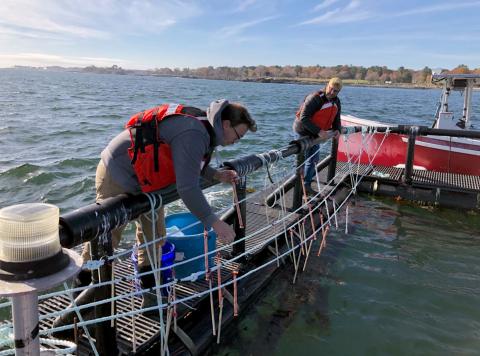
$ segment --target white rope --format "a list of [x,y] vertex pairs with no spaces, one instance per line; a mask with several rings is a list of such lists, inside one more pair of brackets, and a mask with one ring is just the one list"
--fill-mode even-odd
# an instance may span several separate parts
[[[272,260],[247,273],[248,274],[243,275],[238,278],[239,280],[244,278],[249,275],[267,266],[272,263],[277,261],[283,258],[299,247],[299,245],[293,246],[284,253],[278,256]],[[146,308],[138,311],[119,314],[112,317],[119,318],[132,315],[141,312],[153,310],[157,309],[158,307],[162,308],[167,306],[170,304],[166,303],[155,307]],[[191,296],[176,300],[174,304],[184,303],[195,298],[198,298],[206,294],[210,293],[210,289]],[[85,322],[78,325],[87,325],[95,323],[101,321],[105,321],[111,319],[107,317],[96,320]],[[347,195],[345,200],[337,207],[336,211],[342,208],[345,203],[352,194],[353,190]],[[204,274],[204,270],[203,272],[198,272],[192,275],[195,279]],[[54,329],[56,331],[66,330],[70,327],[67,326]],[[328,219],[324,224],[314,231],[319,231],[328,223]],[[227,286],[232,284],[234,282],[230,281],[220,286],[222,287]],[[246,255],[257,247],[253,247],[245,252]],[[312,238],[314,234],[312,234],[309,238],[302,242],[304,244]],[[229,261],[233,261],[243,256],[237,256]],[[213,287],[212,289],[213,291],[218,289],[218,287]],[[216,267],[212,267],[212,271],[216,271]],[[298,225],[302,219],[294,225]],[[170,284],[176,283],[178,281],[176,280]]]
[[[279,221],[274,222],[274,223],[259,230],[253,234],[251,236],[252,236],[256,233],[261,233],[272,226],[274,226],[280,222],[282,222],[285,229],[285,220],[293,214],[297,212],[301,207],[298,210],[289,214],[284,214],[284,218]],[[204,275],[205,271],[199,271],[181,280],[184,281],[194,281],[200,277],[198,276],[200,276]],[[247,252],[231,260],[232,261],[233,261],[244,256],[244,255],[248,254],[248,250]],[[159,286],[163,287],[171,285],[169,284],[163,284]],[[247,236],[241,240],[244,240],[250,236]],[[203,258],[203,256],[197,256],[197,258]],[[103,285],[108,284],[108,282],[104,282]],[[270,239],[265,242],[265,243],[269,243]],[[286,204],[282,204],[284,209]],[[209,252],[212,253],[216,253],[213,251]],[[147,272],[143,274],[147,274],[150,272]],[[282,194],[282,195],[284,199],[284,194]],[[116,297],[117,300],[120,297]],[[329,222],[330,218],[327,221]],[[117,281],[119,280],[115,280],[115,282]],[[303,219],[299,220],[302,221]],[[91,304],[87,305],[90,306]]]
[[[286,229],[286,220],[298,211],[301,207],[296,211],[289,214],[286,213],[285,194],[283,187],[280,195],[280,199],[282,203],[280,204],[282,212],[282,218],[269,224],[263,228],[254,233],[249,236],[246,236],[243,240],[249,237],[253,236],[258,233],[262,233],[266,229],[268,229],[279,224],[283,224],[284,230]],[[197,279],[201,276],[204,275],[205,271],[199,271],[199,272],[192,274],[188,277],[181,281],[192,281]],[[279,260],[283,258],[293,250],[299,247],[297,246],[290,246],[286,253],[279,255],[278,254],[274,260],[278,263]],[[201,293],[190,297],[179,299],[174,304],[184,303],[191,299],[199,297],[203,295]],[[240,258],[249,253],[253,250],[259,247],[253,247],[240,256],[237,256],[228,262],[232,262]],[[138,314],[140,311],[133,311],[129,313],[116,315],[111,317],[116,319],[124,316],[125,315],[129,315]],[[177,279],[172,282],[164,285],[156,285],[155,290],[157,290],[161,287],[167,286],[177,282]],[[154,307],[145,309],[141,311],[153,310],[158,308],[162,309],[164,305],[159,303],[159,306]],[[80,323],[79,325],[87,325],[98,322],[99,320],[95,320],[91,322]],[[63,327],[65,331],[73,326],[65,326],[60,328],[56,328],[56,330],[61,330]],[[336,212],[342,207],[346,200],[340,204],[340,206],[333,210]],[[299,222],[304,220],[307,216],[305,217],[292,226],[298,226]],[[266,240],[269,241],[276,238],[276,235],[270,239]],[[352,194],[353,190],[352,190],[347,197],[348,198]],[[101,282],[104,284],[112,283],[109,281],[107,282]],[[223,286],[232,284],[228,282],[227,283],[221,286]],[[101,320],[108,320],[108,318],[102,318]],[[330,217],[325,223],[329,223]],[[217,252],[217,251],[212,251],[208,254]],[[115,278],[114,283],[119,280]],[[267,265],[262,265],[260,267],[264,267]],[[116,297],[117,300],[121,297]],[[243,275],[240,277],[244,279]],[[263,245],[266,242],[262,242]],[[203,258],[200,255],[199,258]],[[213,267],[212,270],[216,270]],[[157,271],[162,269],[156,269]],[[218,288],[214,288],[215,291]],[[206,293],[210,293],[207,290]],[[221,248],[217,250],[222,250]],[[253,270],[255,271],[259,269]],[[141,291],[137,293],[141,293]],[[315,211],[316,209],[312,210]],[[125,278],[122,279],[125,280]]]
[[[64,348],[60,349],[55,349],[40,347],[40,352],[53,352],[57,355],[70,355],[74,353],[77,349],[77,345],[70,341],[57,339],[43,338],[39,338],[40,345],[56,346],[56,347],[60,346]],[[0,342],[0,348],[8,347],[11,349],[0,351],[0,356],[15,355],[16,351],[14,344],[13,325],[11,325],[7,328],[3,328],[2,332],[6,334],[7,339]]]
[[[146,248],[146,250],[150,265],[154,276],[157,302],[158,305],[162,304],[161,289],[156,287],[161,286],[160,273],[162,273],[158,270],[159,258],[161,259],[161,249],[160,252],[160,257],[157,256],[157,249],[155,244],[153,244],[153,259],[150,250],[150,248]],[[164,322],[163,317],[163,307],[158,308],[160,323],[160,353],[162,356],[169,353],[167,340],[165,340],[166,331]],[[151,214],[152,234],[150,238],[155,241],[156,232],[155,199],[150,193],[146,193],[147,198],[149,199],[151,210]],[[147,237],[144,230],[143,233],[144,241],[147,241]],[[163,203],[160,197],[160,203],[159,208],[162,208]]]
[[[245,236],[244,238],[237,241],[234,243],[239,243],[258,234],[259,234],[281,222],[285,225],[285,220],[291,218],[293,214],[297,214],[302,208],[301,206],[296,210],[286,215],[286,206],[285,201],[282,207],[285,211],[283,219],[276,221],[265,227],[255,232],[250,235]],[[193,281],[197,279],[199,275],[203,275],[205,272],[201,270],[199,273],[193,274],[189,277],[181,280],[184,281]],[[197,259],[203,258],[205,256],[201,255],[196,257],[176,263],[174,266],[181,265]],[[231,246],[225,246],[212,251],[210,251],[209,254],[215,253],[229,248]],[[163,267],[159,269],[154,270],[155,272],[169,269],[173,266]],[[103,282],[97,286],[106,285],[112,282]],[[76,291],[82,290],[88,288],[86,287],[73,289]],[[140,275],[142,276],[153,272],[146,272]],[[114,282],[115,283],[122,279],[115,279]],[[123,279],[125,280],[133,279],[128,277]],[[285,195],[284,191],[282,195],[284,200]],[[327,195],[327,199],[330,194]],[[310,203],[313,199],[309,201]],[[165,285],[160,286],[166,286]]]

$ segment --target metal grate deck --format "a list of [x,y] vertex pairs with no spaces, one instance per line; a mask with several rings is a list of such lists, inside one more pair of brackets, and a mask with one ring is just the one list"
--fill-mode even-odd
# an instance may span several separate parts
[[[341,181],[345,177],[351,174],[363,176],[364,175],[369,175],[373,168],[368,165],[362,164],[350,164],[346,162],[337,162],[336,171],[336,176],[340,175],[340,179]],[[340,180],[335,180],[337,182]]]
[[[446,188],[452,190],[470,192],[480,192],[480,176],[467,175],[461,174],[420,170],[413,170],[412,180],[414,185],[432,188]],[[376,179],[380,181],[401,183],[405,170],[404,168],[399,168],[384,166],[375,166],[371,169],[365,164],[351,166],[353,174],[363,174],[367,171],[366,177],[370,179]],[[342,173],[349,174],[349,168],[347,162],[337,162],[337,174]]]
[[440,172],[427,171],[423,170],[414,170],[412,178],[415,184],[423,184],[432,185],[440,187],[456,188],[461,190],[480,191],[480,176],[476,176],[460,174]]
[[405,169],[392,167],[384,166],[375,166],[372,170],[368,175],[369,177],[376,178],[380,178],[384,180],[399,181],[402,177]]

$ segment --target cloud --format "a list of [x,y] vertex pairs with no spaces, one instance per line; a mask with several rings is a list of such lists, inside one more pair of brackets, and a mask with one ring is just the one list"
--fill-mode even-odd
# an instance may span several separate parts
[[114,64],[121,65],[128,64],[128,61],[116,58],[92,57],[71,57],[56,55],[45,53],[18,53],[16,54],[0,54],[0,67],[7,66],[11,66],[11,63],[16,63],[17,65],[34,66],[69,66],[67,67],[77,66],[81,67],[90,65],[103,66],[110,66]]
[[[343,23],[347,23],[360,21],[368,19],[374,16],[370,11],[360,9],[360,2],[357,0],[353,0],[343,8],[337,8],[329,11],[320,16],[315,17],[309,20],[303,21],[297,25],[308,25],[319,24],[323,25],[328,24]],[[327,5],[333,4],[332,0],[326,0],[326,2],[331,2]]]
[[253,5],[258,1],[256,0],[241,0],[237,7],[234,11],[235,12],[241,12],[245,11],[245,10]]
[[[356,42],[361,41],[369,42],[376,41],[385,41],[389,43],[393,41],[406,41],[410,43],[416,43],[420,40],[432,42],[436,41],[441,42],[449,41],[456,42],[477,42],[480,38],[480,32],[474,32],[463,34],[448,33],[439,35],[439,32],[422,32],[416,31],[414,32],[403,32],[399,33],[395,32],[385,32],[378,34],[372,34],[348,36],[338,36],[331,42],[346,41]],[[322,40],[326,41],[327,39]]]
[[60,1],[54,0],[1,0],[0,23],[4,27],[3,35],[7,33],[6,29],[9,29],[13,40],[15,36],[32,37],[39,33],[55,34],[70,38],[84,38],[106,40],[121,34],[138,33],[156,33],[175,24],[184,19],[199,15],[202,11],[194,0],[159,1],[149,0],[81,0]]
[[4,28],[8,28],[16,34],[23,34],[23,36],[33,36],[38,33],[49,33],[60,34],[68,36],[88,38],[108,38],[108,34],[101,30],[79,23],[78,19],[78,15],[68,12],[49,1],[41,2],[30,0],[3,0],[2,5],[6,11],[0,11],[0,23],[2,23]]
[[405,11],[394,14],[394,16],[405,16],[421,14],[427,13],[431,13],[444,11],[457,10],[463,8],[480,7],[480,1],[476,1],[474,2],[465,2],[467,3],[452,2],[441,4],[424,7],[420,7]]
[[230,38],[240,34],[245,30],[252,27],[264,22],[269,21],[278,17],[279,16],[269,16],[263,18],[231,26],[227,26],[221,29],[218,33],[218,37],[221,38],[225,39],[226,38]]
[[45,40],[47,39],[52,40],[58,40],[62,38],[54,34],[51,34],[38,31],[32,32],[34,31],[26,31],[5,27],[0,25],[0,38],[17,38],[40,39]]
[[313,11],[318,11],[322,9],[326,8],[335,3],[339,1],[337,0],[324,0],[323,2],[319,4],[314,7]]

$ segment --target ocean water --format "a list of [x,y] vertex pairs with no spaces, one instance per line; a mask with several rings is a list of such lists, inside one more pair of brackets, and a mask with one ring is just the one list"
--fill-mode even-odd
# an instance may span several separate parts
[[[321,258],[313,258],[295,286],[291,286],[292,272],[287,270],[274,281],[254,306],[242,312],[242,317],[215,352],[222,355],[294,354],[301,355],[376,355],[391,354],[464,355],[477,354],[480,347],[480,266],[480,226],[478,213],[415,206],[386,199],[358,196],[350,208],[349,234],[345,234],[344,216],[339,217],[339,228],[330,232],[328,246]],[[95,169],[102,149],[121,129],[131,114],[163,102],[180,102],[205,108],[213,99],[223,98],[244,103],[258,122],[259,132],[247,135],[239,144],[220,151],[221,160],[283,147],[292,139],[291,124],[295,112],[304,96],[319,87],[310,85],[251,83],[170,78],[88,74],[26,70],[0,69],[0,208],[17,203],[42,201],[58,205],[63,213],[93,202]],[[440,94],[439,90],[345,87],[340,94],[344,113],[385,122],[430,125]],[[209,201],[219,210],[232,201],[228,187],[216,186],[208,192]],[[265,181],[265,172],[260,172],[249,179],[249,186],[261,190]],[[473,113],[480,124],[479,93],[475,91]],[[452,96],[452,106],[458,108],[464,98]],[[125,237],[125,244],[129,243],[133,232],[130,228]],[[280,171],[291,167],[291,161],[277,167]],[[171,211],[180,209],[180,204],[173,204]]]

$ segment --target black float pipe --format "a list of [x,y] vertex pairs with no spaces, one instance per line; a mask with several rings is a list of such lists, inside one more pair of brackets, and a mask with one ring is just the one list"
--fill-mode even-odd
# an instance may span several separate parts
[[[333,137],[332,140],[331,152],[330,157],[331,157],[328,169],[327,182],[330,182],[334,178],[336,171],[337,158],[338,150],[339,139],[337,137]],[[331,183],[334,184],[334,182]]]
[[[127,194],[122,194],[115,197],[105,199],[100,203],[95,203],[61,215],[59,225],[60,242],[63,248],[70,248],[92,240],[107,233],[113,229],[123,225],[143,214],[151,210],[150,199],[144,194],[133,195]],[[178,199],[179,197],[174,186],[151,194],[154,202],[155,208],[159,208],[160,203],[165,204],[172,202]],[[202,189],[218,184],[218,182],[209,182],[205,181],[201,183]]]
[[[150,201],[145,194],[132,195],[124,194],[115,197],[106,199],[100,203],[91,204],[68,213],[61,215],[59,230],[61,246],[65,248],[70,248],[92,240],[107,233],[113,229],[125,224],[151,209]],[[302,151],[321,141],[318,139],[302,138],[293,142],[282,150],[268,152],[256,155],[251,155],[223,163],[224,167],[235,170],[241,176],[245,176],[263,166],[264,162],[272,163]],[[156,209],[161,203],[165,204],[176,201],[179,197],[174,186],[151,194]],[[218,182],[212,182],[202,181],[202,189],[218,184]]]
[[411,127],[410,130],[408,140],[406,159],[405,168],[405,174],[403,180],[406,184],[411,184],[412,182],[413,167],[415,147],[415,143],[418,130],[418,127]]
[[[149,200],[146,195],[132,195],[122,194],[115,197],[106,199],[100,203],[91,204],[68,213],[64,214],[60,217],[60,225],[62,228],[60,239],[61,245],[67,249],[85,242],[90,241],[99,236],[104,235],[113,229],[121,226],[136,218],[143,213],[151,209]],[[161,201],[159,195],[152,194],[155,203],[155,207],[158,208]]]
[[262,167],[264,162],[271,163],[277,162],[281,159],[303,152],[312,146],[321,142],[319,138],[314,139],[306,137],[301,138],[291,142],[286,148],[279,150],[274,150],[259,154],[253,154],[229,161],[223,163],[223,166],[234,170],[241,176],[245,176]]
[[[130,221],[151,209],[149,199],[143,194],[138,195],[123,195],[113,198],[107,199],[100,204],[92,204],[71,212],[64,214],[60,217],[60,224],[59,229],[61,245],[67,249],[90,240]],[[264,162],[272,163],[289,156],[303,152],[313,145],[321,142],[321,140],[304,137],[296,141],[292,141],[290,145],[281,150],[268,152],[257,155],[251,155],[224,163],[225,167],[236,170],[239,175],[244,176],[263,166]],[[480,131],[434,129],[424,126],[414,126],[418,128],[417,135],[429,135],[480,138]],[[364,130],[368,133],[381,132],[387,132],[402,134],[408,134],[413,126],[407,125],[400,125],[396,127],[371,127],[363,128],[359,126],[343,128],[342,132],[358,132]],[[158,192],[155,200],[158,205],[160,194],[164,204],[177,200],[178,196],[174,187]],[[202,188],[206,188],[217,183],[203,181]]]
[[241,225],[237,214],[233,214],[235,218],[234,221],[235,241],[241,240],[243,241],[238,242],[233,245],[233,250],[232,252],[233,256],[242,255],[245,251],[245,242],[244,238],[246,233],[246,182],[247,180],[246,176],[239,179],[235,186],[236,191],[237,199],[239,203],[239,207],[242,223]]
[[302,186],[301,177],[304,170],[305,156],[304,152],[302,152],[297,154],[296,159],[296,172],[294,178],[294,186],[292,202],[292,208],[291,206],[292,211],[296,211],[302,204],[303,191]]
[[[111,281],[113,274],[113,262],[110,257],[113,255],[113,249],[111,235],[109,231],[104,238],[96,238],[91,244],[92,260],[104,260],[105,263],[96,270],[92,270],[92,282],[95,286],[94,291],[94,302],[98,303],[94,308],[95,319],[98,319],[115,315],[116,303],[112,301],[114,307],[112,312],[111,304],[102,302],[112,297],[113,285],[109,284],[101,286],[96,285],[102,281]],[[100,355],[111,356],[118,355],[118,348],[116,340],[116,321],[107,320],[95,323],[95,341],[96,347]]]
[[477,194],[472,194],[469,192],[449,191],[448,189],[444,189],[432,186],[424,187],[416,187],[409,185],[395,185],[391,183],[386,183],[376,180],[369,180],[365,181],[361,181],[357,186],[358,191],[381,196],[386,196],[398,198],[399,197],[406,200],[415,201],[452,208],[471,209],[479,209],[478,199]]
[[[397,125],[399,126],[386,127],[388,126],[376,127],[363,127],[366,133],[383,133],[387,132],[391,133],[408,135],[413,127],[418,128],[417,135],[422,136],[432,135],[437,136],[445,136],[458,137],[473,138],[480,139],[480,131],[470,130],[441,129],[431,128],[426,126],[404,125]],[[354,126],[350,127],[346,127],[341,133],[352,132],[362,132],[362,126]]]

